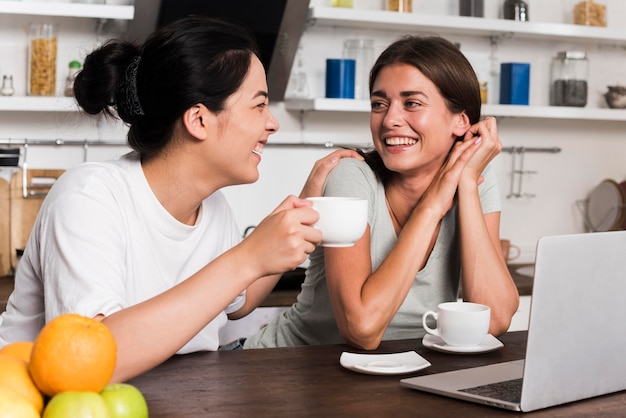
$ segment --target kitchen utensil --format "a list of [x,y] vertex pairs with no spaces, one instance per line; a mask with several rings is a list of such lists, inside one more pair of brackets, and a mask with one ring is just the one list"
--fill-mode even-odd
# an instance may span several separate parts
[[623,229],[625,221],[625,201],[626,185],[621,186],[613,180],[609,179],[605,179],[593,189],[589,196],[587,204],[587,218],[589,225],[593,232],[602,232]]

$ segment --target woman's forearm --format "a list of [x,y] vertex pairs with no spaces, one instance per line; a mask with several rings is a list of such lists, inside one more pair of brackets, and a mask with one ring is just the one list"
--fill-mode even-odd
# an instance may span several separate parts
[[482,209],[476,186],[472,191],[472,187],[459,189],[459,217],[463,296],[465,300],[485,304],[491,307],[492,317],[490,332],[498,336],[507,330],[513,315],[517,309],[519,302],[517,289],[511,277],[501,252],[499,233],[500,216],[499,212],[483,215]]
[[118,346],[118,360],[112,381],[125,381],[154,367],[174,354],[197,334],[201,329],[218,316],[238,294],[258,277],[255,271],[246,268],[236,251],[229,250],[182,283],[146,301],[119,311],[102,320],[111,329]]

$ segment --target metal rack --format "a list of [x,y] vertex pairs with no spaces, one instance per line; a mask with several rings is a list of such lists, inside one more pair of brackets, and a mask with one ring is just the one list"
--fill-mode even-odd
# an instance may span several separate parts
[[523,179],[525,175],[531,175],[538,174],[538,172],[533,170],[526,170],[524,167],[524,158],[526,153],[557,153],[561,152],[561,149],[557,147],[504,147],[501,151],[512,154],[510,190],[506,198],[522,198],[520,197],[532,198],[536,196],[531,193],[523,193]]
[[0,139],[0,145],[13,146],[19,146],[23,149],[21,166],[22,172],[22,195],[24,198],[39,197],[47,193],[41,189],[49,189],[50,185],[44,182],[44,185],[38,184],[28,182],[28,152],[30,146],[79,146],[83,147],[83,160],[86,161],[88,150],[90,146],[125,146],[127,144],[116,141],[71,140],[53,139],[36,140],[20,139],[9,139]]

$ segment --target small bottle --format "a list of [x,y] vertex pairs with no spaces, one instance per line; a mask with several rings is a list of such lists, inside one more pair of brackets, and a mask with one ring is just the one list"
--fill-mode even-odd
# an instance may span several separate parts
[[4,75],[3,78],[2,86],[0,90],[0,94],[3,96],[11,96],[13,95],[15,91],[13,85],[13,80],[12,75]]
[[297,65],[295,69],[289,82],[290,90],[290,95],[295,98],[305,98],[309,96],[309,91],[306,72],[305,73],[304,65],[302,57],[302,52],[301,47],[298,47],[296,58]]
[[522,0],[505,0],[503,6],[503,15],[504,19],[514,20],[519,21],[529,21],[528,6],[526,2]]
[[481,104],[487,104],[488,100],[488,84],[486,81],[483,81],[479,82],[480,92]]
[[75,78],[77,74],[81,69],[81,65],[79,61],[74,60],[69,63],[68,73],[66,79],[64,91],[64,95],[68,97],[72,97],[74,95],[74,91],[73,86]]

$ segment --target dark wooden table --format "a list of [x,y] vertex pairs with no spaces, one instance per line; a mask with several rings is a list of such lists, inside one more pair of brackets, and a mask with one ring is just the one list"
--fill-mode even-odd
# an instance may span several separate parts
[[[200,353],[174,357],[151,371],[130,381],[142,391],[148,402],[151,418],[166,417],[320,417],[457,417],[514,416],[516,413],[412,390],[400,386],[399,380],[403,377],[464,368],[524,358],[527,332],[512,332],[499,338],[506,345],[500,350],[491,353],[458,355],[435,352],[423,347],[420,340],[408,340],[384,342],[376,353],[390,353],[414,350],[431,362],[432,366],[421,371],[401,376],[376,376],[357,373],[340,367],[339,358],[343,351],[359,352],[345,345],[312,346],[220,352]],[[626,415],[626,391],[615,394],[546,409],[523,415],[546,417],[622,417]]]

